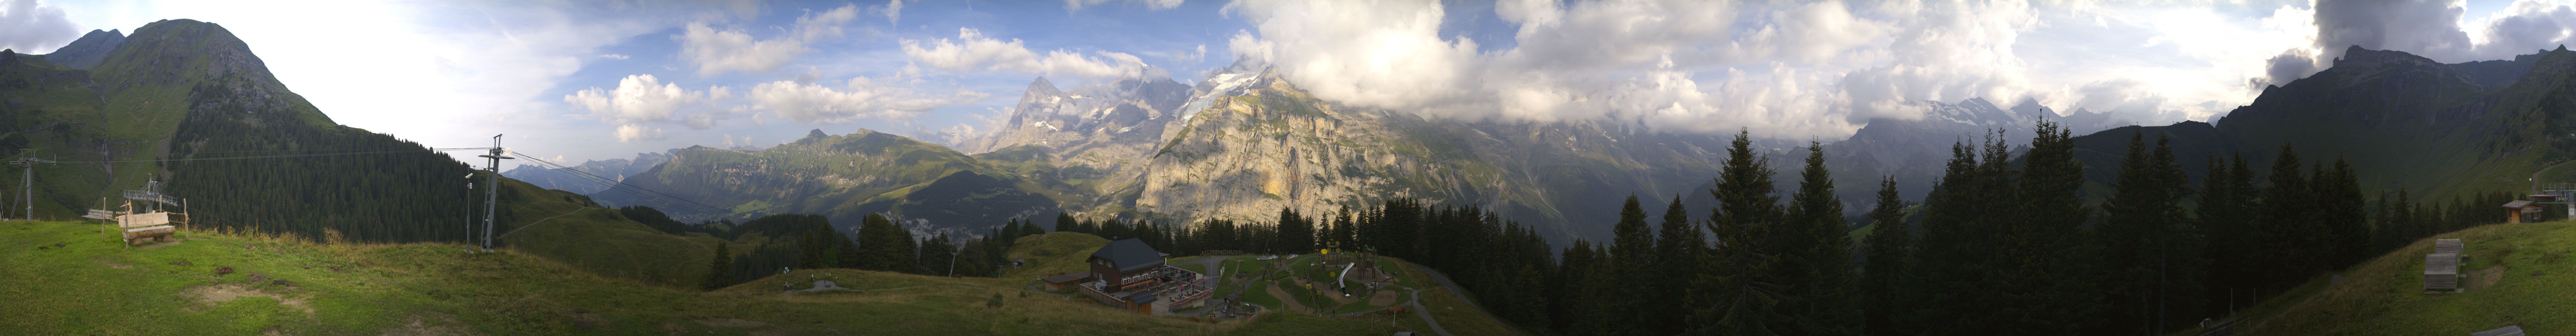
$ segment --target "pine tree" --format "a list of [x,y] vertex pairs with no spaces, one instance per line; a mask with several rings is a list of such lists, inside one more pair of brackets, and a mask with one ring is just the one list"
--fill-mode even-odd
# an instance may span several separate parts
[[2332,248],[2329,268],[2337,269],[2363,261],[2373,254],[2370,248],[2370,231],[2364,213],[2364,197],[2352,167],[2345,160],[2338,158],[2330,168],[2322,167],[2323,176],[2315,181],[2314,194],[2318,202],[2318,219],[2335,241],[2322,246]]
[[2272,270],[2258,273],[2263,275],[2259,287],[2266,292],[2283,289],[2324,268],[2317,258],[2326,257],[2313,237],[2326,234],[2314,222],[2314,208],[2317,203],[2310,195],[2313,191],[2309,186],[2308,177],[2300,171],[2301,162],[2294,151],[2287,143],[2276,156],[2268,179],[2269,187],[2265,189],[2261,219],[2257,223],[2260,250],[2250,256],[2259,256]]
[[1647,325],[1653,322],[1645,319],[1645,315],[1654,313],[1649,305],[1656,293],[1636,284],[1641,279],[1648,279],[1656,275],[1651,266],[1657,263],[1654,230],[1646,222],[1647,215],[1637,197],[1630,195],[1623,203],[1618,221],[1613,225],[1613,239],[1608,256],[1602,263],[1601,269],[1605,270],[1586,283],[1588,287],[1596,287],[1603,299],[1594,302],[1598,305],[1590,310],[1592,327],[1586,329],[1602,335],[1648,335],[1656,327]]
[[1912,329],[1902,325],[1896,317],[1911,309],[1912,293],[1906,288],[1912,253],[1912,239],[1910,230],[1905,222],[1905,206],[1896,188],[1896,180],[1891,176],[1883,179],[1876,206],[1869,214],[1874,226],[1866,240],[1865,266],[1861,285],[1867,303],[1864,307],[1863,332],[1877,335],[1897,335],[1912,334]]
[[1279,215],[1277,224],[1278,234],[1276,244],[1286,253],[1301,253],[1313,250],[1314,227],[1312,221],[1292,209],[1283,208]]
[[1834,188],[1820,142],[1811,142],[1799,190],[1793,194],[1787,217],[1787,240],[1794,242],[1782,265],[1783,276],[1789,278],[1782,284],[1790,288],[1786,305],[1793,314],[1798,333],[1818,335],[1838,335],[1856,333],[1852,328],[1860,324],[1857,305],[1852,293],[1854,282],[1850,267],[1851,251],[1841,200],[1834,196]]
[[730,252],[728,243],[720,241],[711,259],[710,269],[700,284],[702,290],[713,290],[729,286],[733,278],[732,256]]
[[[1657,250],[1652,269],[1656,270],[1655,275],[1641,280],[1649,291],[1667,296],[1671,293],[1686,293],[1700,263],[1698,258],[1706,249],[1707,240],[1697,224],[1693,223],[1679,195],[1675,195],[1663,216],[1656,246]],[[1647,301],[1652,303],[1646,316],[1647,324],[1651,334],[1668,335],[1680,333],[1689,311],[1682,301],[1662,297]]]
[[1719,189],[1710,191],[1720,203],[1711,216],[1710,226],[1716,242],[1705,258],[1686,300],[1693,310],[1687,320],[1689,333],[1703,335],[1774,335],[1792,331],[1795,326],[1776,324],[1788,314],[1778,307],[1785,289],[1779,287],[1778,265],[1788,242],[1778,239],[1779,222],[1783,216],[1772,182],[1773,170],[1750,146],[1749,131],[1740,131],[1729,147],[1717,185]]
[[2251,171],[2242,155],[2233,155],[2227,161],[2217,157],[2210,158],[2203,190],[2198,201],[2197,218],[2208,240],[2204,255],[2210,262],[2205,288],[2208,303],[2202,315],[2220,315],[2228,313],[2232,308],[2253,303],[2248,300],[2260,288],[2262,267],[2257,263],[2265,260],[2257,254],[2262,232],[2252,220],[2254,211],[2261,208]]
[[2185,215],[2181,201],[2190,192],[2186,174],[2174,161],[2166,139],[2160,138],[2152,153],[2145,146],[2141,133],[2132,135],[2128,157],[2122,163],[2109,199],[2104,202],[2104,217],[2097,236],[2104,251],[2103,264],[2109,273],[2105,283],[2111,305],[2107,315],[2113,332],[2161,335],[2193,315],[2202,306],[2201,271],[2206,260],[2199,253],[2203,238]]

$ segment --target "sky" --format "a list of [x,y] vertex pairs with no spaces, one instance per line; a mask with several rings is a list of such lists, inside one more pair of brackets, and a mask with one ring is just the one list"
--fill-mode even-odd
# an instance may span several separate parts
[[310,1],[0,0],[0,48],[45,54],[96,28],[130,31],[155,20],[185,18],[220,24],[245,41],[284,83],[341,123],[440,147],[482,147],[497,133],[511,149],[565,165],[691,146],[770,146],[804,136],[810,129],[845,135],[863,128],[945,143],[990,132],[1035,77],[1069,88],[1135,77],[1197,82],[1212,70],[1240,63],[1270,66],[1301,89],[1345,105],[1463,121],[1502,122],[1596,121],[1678,133],[1721,133],[1749,129],[1762,138],[1841,139],[1874,118],[1918,118],[1921,101],[2035,101],[2058,110],[2116,113],[2147,123],[2211,119],[2249,101],[2264,88],[2315,73],[2351,46],[2406,51],[2447,63],[2510,58],[2576,40],[2576,6],[2556,0],[1878,1],[1422,1],[1164,0],[767,2],[757,1]]

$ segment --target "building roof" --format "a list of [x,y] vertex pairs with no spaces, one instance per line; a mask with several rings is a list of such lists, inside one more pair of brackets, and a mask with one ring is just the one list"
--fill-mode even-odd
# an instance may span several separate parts
[[1090,274],[1084,273],[1070,273],[1059,275],[1040,278],[1041,281],[1048,283],[1053,283],[1057,284],[1068,283],[1083,280],[1088,278]]
[[2523,208],[2529,206],[2534,203],[2530,201],[2520,200],[2514,200],[2502,205],[2503,208],[2507,208],[2518,209]]
[[1110,242],[1092,254],[1090,258],[1108,259],[1122,273],[1163,265],[1162,254],[1138,239],[1130,238]]

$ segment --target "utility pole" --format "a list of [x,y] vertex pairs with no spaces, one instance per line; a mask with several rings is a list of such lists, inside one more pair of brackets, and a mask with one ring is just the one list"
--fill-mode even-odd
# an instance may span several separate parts
[[22,195],[21,200],[26,204],[24,216],[26,220],[33,221],[32,203],[32,168],[35,163],[53,163],[56,161],[35,158],[31,157],[22,157],[16,160],[11,163],[22,165],[23,178],[22,179]]
[[497,191],[500,184],[498,180],[500,176],[497,166],[500,159],[515,159],[501,154],[505,151],[500,147],[500,135],[496,134],[493,138],[494,147],[489,150],[489,154],[478,156],[490,159],[486,171],[489,176],[489,183],[485,184],[486,196],[486,210],[484,218],[485,226],[482,251],[487,252],[492,251],[491,233],[494,228],[494,215],[497,210]]

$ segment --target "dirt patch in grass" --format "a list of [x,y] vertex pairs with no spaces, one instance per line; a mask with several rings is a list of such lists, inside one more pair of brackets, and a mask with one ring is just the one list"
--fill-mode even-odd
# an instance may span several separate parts
[[420,316],[415,316],[403,325],[387,329],[378,336],[458,336],[481,335],[461,326],[460,322],[449,316],[437,313],[426,313]]
[[1372,306],[1386,306],[1394,304],[1399,298],[1399,294],[1393,290],[1378,290],[1369,299],[1368,304]]
[[245,297],[267,297],[278,301],[280,305],[295,308],[304,312],[309,316],[316,312],[305,300],[267,292],[239,284],[222,284],[220,285],[190,287],[182,290],[182,295],[191,299],[198,303],[197,309],[214,306],[237,299]]
[[2472,271],[2467,278],[2467,282],[2463,291],[2473,291],[2489,288],[2500,281],[2507,273],[2507,267],[2502,265],[2498,265],[2483,269]]
[[1288,311],[1301,312],[1311,311],[1295,300],[1296,297],[1281,289],[1277,283],[1273,283],[1265,288],[1273,297],[1280,298],[1283,306],[1276,309],[1283,309]]

